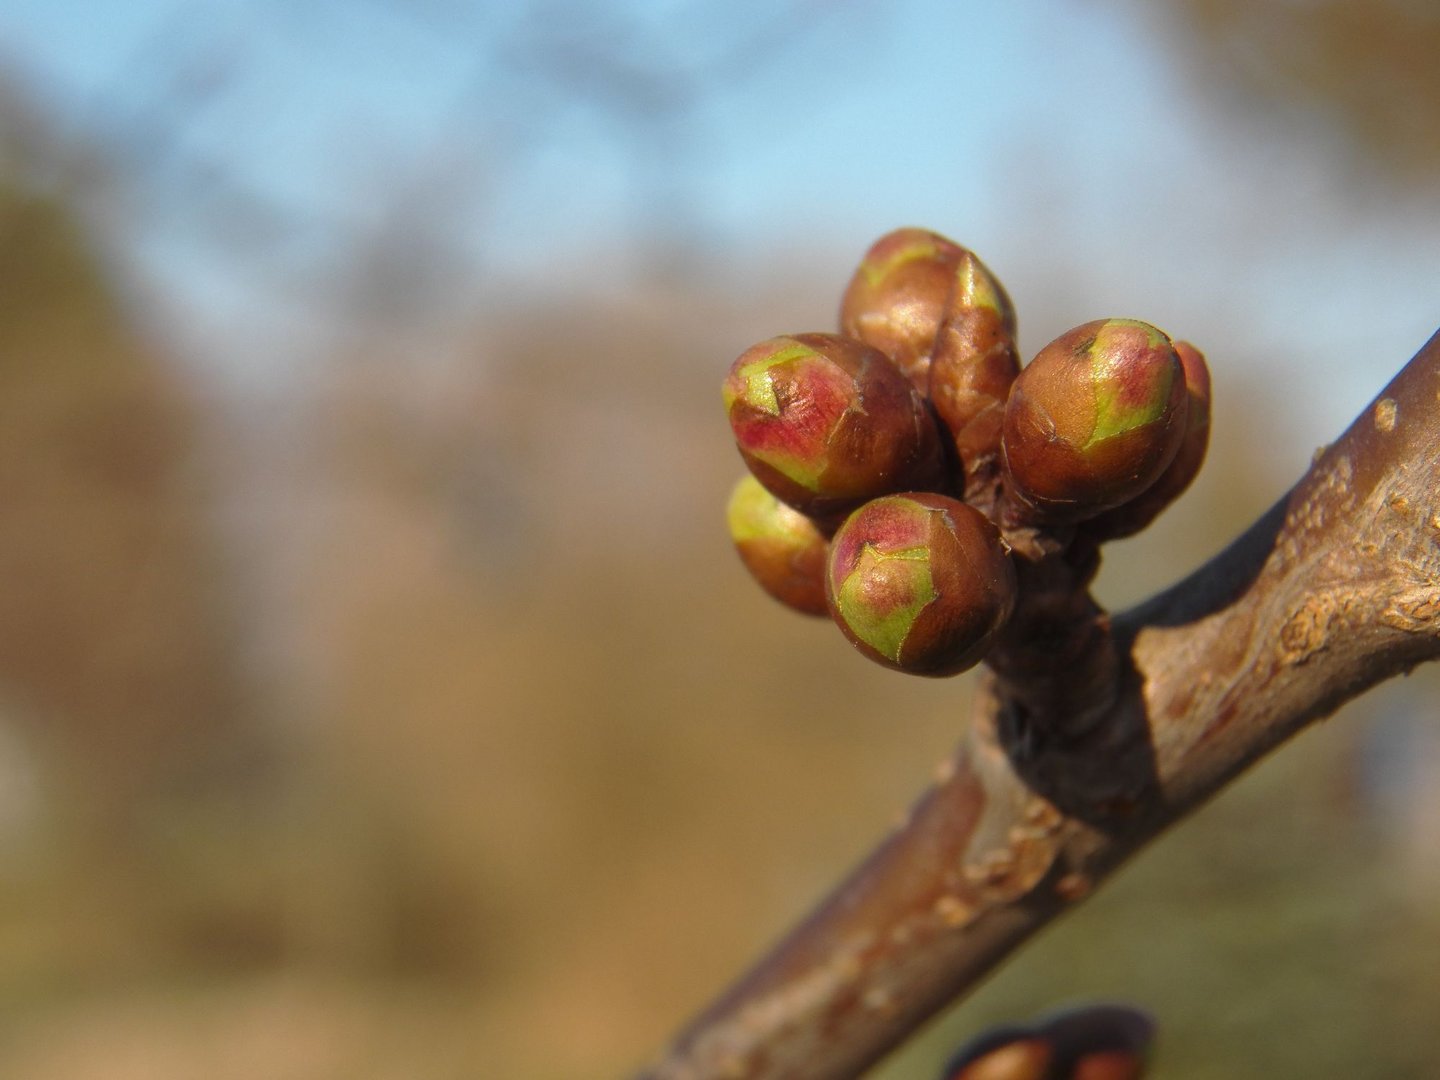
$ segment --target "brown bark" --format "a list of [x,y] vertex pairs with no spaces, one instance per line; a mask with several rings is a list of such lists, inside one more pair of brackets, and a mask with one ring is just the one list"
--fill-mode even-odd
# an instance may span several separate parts
[[[1023,642],[1007,646],[977,695],[973,724],[954,755],[905,820],[815,912],[684,1030],[642,1080],[709,1080],[720,1077],[807,1080],[855,1077],[969,988],[1035,931],[1080,899],[1139,848],[1285,739],[1376,683],[1440,654],[1440,337],[1438,332],[1286,496],[1220,555],[1181,583],[1113,621],[1110,634],[1094,634],[1104,616],[1090,617],[1083,639],[1096,642],[1092,662],[1075,665],[1080,716],[1050,687],[1028,685]],[[1104,671],[1109,686],[1096,688],[1095,672]]]

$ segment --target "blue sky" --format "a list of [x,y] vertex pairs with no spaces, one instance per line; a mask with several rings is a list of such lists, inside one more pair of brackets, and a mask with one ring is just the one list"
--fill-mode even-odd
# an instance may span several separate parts
[[[282,336],[302,325],[315,304],[305,287],[348,259],[355,238],[410,229],[415,205],[433,210],[445,243],[463,256],[459,279],[564,279],[564,267],[634,254],[636,238],[658,220],[678,224],[697,251],[725,266],[761,262],[771,274],[854,257],[872,237],[898,224],[926,224],[973,246],[1005,279],[1025,315],[1027,295],[1044,295],[1036,340],[1097,314],[1135,314],[1209,345],[1218,366],[1262,361],[1273,378],[1307,380],[1286,411],[1304,439],[1330,434],[1431,331],[1440,305],[1440,223],[1425,199],[1391,191],[1343,153],[1322,120],[1303,111],[1252,113],[1207,94],[1192,62],[1170,48],[1155,4],[1037,0],[1006,5],[918,0],[887,5],[811,2],[800,38],[760,36],[734,47],[777,6],[656,3],[465,5],[454,0],[179,3],[172,0],[11,0],[0,13],[0,61],[75,134],[94,132],[122,141],[159,130],[158,166],[140,157],[141,209],[124,238],[138,274],[196,325],[230,328],[211,337],[241,343],[224,365],[260,351],[233,327],[253,327],[261,310]],[[667,104],[643,123],[627,121],[623,97],[595,93],[583,70],[621,32],[637,41],[626,57],[639,90],[670,87],[709,63],[725,73],[688,107]],[[535,25],[548,33],[559,61],[536,45]]]

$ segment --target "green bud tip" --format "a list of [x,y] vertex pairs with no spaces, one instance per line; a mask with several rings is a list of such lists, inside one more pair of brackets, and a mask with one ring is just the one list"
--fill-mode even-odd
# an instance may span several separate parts
[[752,476],[748,475],[736,482],[727,506],[727,524],[731,538],[744,564],[764,590],[777,600],[804,614],[825,615],[828,611],[824,585],[827,540],[815,522],[777,499]]
[[785,336],[766,342],[747,351],[737,360],[724,384],[724,401],[741,448],[803,487],[816,490],[826,465],[825,448],[832,432],[844,416],[860,402],[854,375],[812,347]]
[[1016,379],[1005,408],[1002,445],[1008,490],[1046,520],[1079,521],[1130,500],[1151,485],[1174,458],[1186,428],[1185,377],[1181,362],[1167,336],[1152,326],[1134,319],[1100,320],[1075,328],[1045,347]]
[[1151,325],[1135,320],[1115,319],[1100,323],[1092,338],[1081,343],[1075,352],[1083,353],[1090,364],[1090,378],[1095,400],[1093,427],[1082,448],[1089,449],[1102,442],[1161,419],[1172,406],[1172,386],[1177,381],[1183,382],[1183,369],[1168,360],[1174,351],[1168,337]]
[[1015,344],[1015,317],[1013,307],[999,282],[971,252],[966,251],[957,264],[954,285],[931,359],[927,390],[934,407],[951,436],[966,474],[966,496],[977,497],[997,472],[1004,407],[1011,387],[1020,370]]
[[966,250],[956,265],[954,291],[950,307],[954,310],[973,310],[990,312],[999,319],[1002,328],[1012,338],[1016,332],[1016,317],[1012,302],[998,280],[973,252]]
[[831,616],[853,644],[869,657],[896,670],[932,676],[955,675],[981,660],[1013,608],[1016,586],[1008,551],[993,524],[975,508],[938,493],[909,493],[878,498],[863,505],[842,524],[832,542],[826,577]]
[[848,511],[865,499],[899,489],[937,485],[943,481],[943,459],[935,423],[918,392],[882,353],[855,340],[819,333],[777,337],[745,351],[732,366],[723,386],[723,397],[737,445],[753,473],[777,497],[808,514],[829,515]]
[[883,351],[923,393],[926,387],[929,361],[954,283],[957,266],[968,251],[939,234],[908,226],[885,235],[867,251],[843,295],[840,312],[840,331]]
[[1203,354],[1188,342],[1175,342],[1175,350],[1183,368],[1186,395],[1184,431],[1174,458],[1157,479],[1136,497],[1099,515],[1085,524],[1094,539],[1104,541],[1131,536],[1143,530],[1186,490],[1198,474],[1207,452],[1210,427],[1210,376]]
[[873,287],[889,279],[902,268],[916,262],[929,263],[939,260],[953,260],[963,248],[937,233],[917,227],[903,227],[894,230],[877,240],[866,253],[858,269],[866,284]]

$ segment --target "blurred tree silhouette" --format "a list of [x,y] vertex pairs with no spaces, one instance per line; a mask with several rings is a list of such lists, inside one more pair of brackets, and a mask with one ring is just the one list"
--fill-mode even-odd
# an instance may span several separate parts
[[1198,63],[1204,74],[1216,87],[1279,107],[1300,105],[1320,111],[1363,158],[1407,182],[1433,186],[1440,154],[1440,7],[1426,0],[1170,0],[1182,30],[1176,40]]
[[0,695],[63,796],[52,809],[112,844],[127,837],[144,800],[193,781],[203,759],[229,743],[237,731],[241,692],[211,538],[195,466],[195,409],[171,368],[136,333],[61,189],[48,191],[39,178],[58,170],[34,124],[11,95],[0,154],[0,495],[7,510],[0,522],[0,578],[6,582],[6,602],[0,609]]

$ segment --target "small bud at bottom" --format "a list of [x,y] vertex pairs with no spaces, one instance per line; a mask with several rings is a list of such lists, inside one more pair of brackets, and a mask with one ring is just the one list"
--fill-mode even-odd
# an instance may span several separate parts
[[1047,1043],[1037,1038],[1021,1038],[985,1052],[947,1071],[943,1080],[1048,1080],[1054,1054]]
[[1142,1055],[1124,1050],[1110,1050],[1090,1053],[1077,1060],[1068,1076],[1068,1080],[1142,1080],[1146,1070],[1146,1060]]
[[774,598],[801,613],[819,616],[827,613],[824,579],[827,541],[814,521],[780,501],[753,477],[746,475],[735,485],[727,507],[727,522],[731,538],[742,560],[758,583]]

